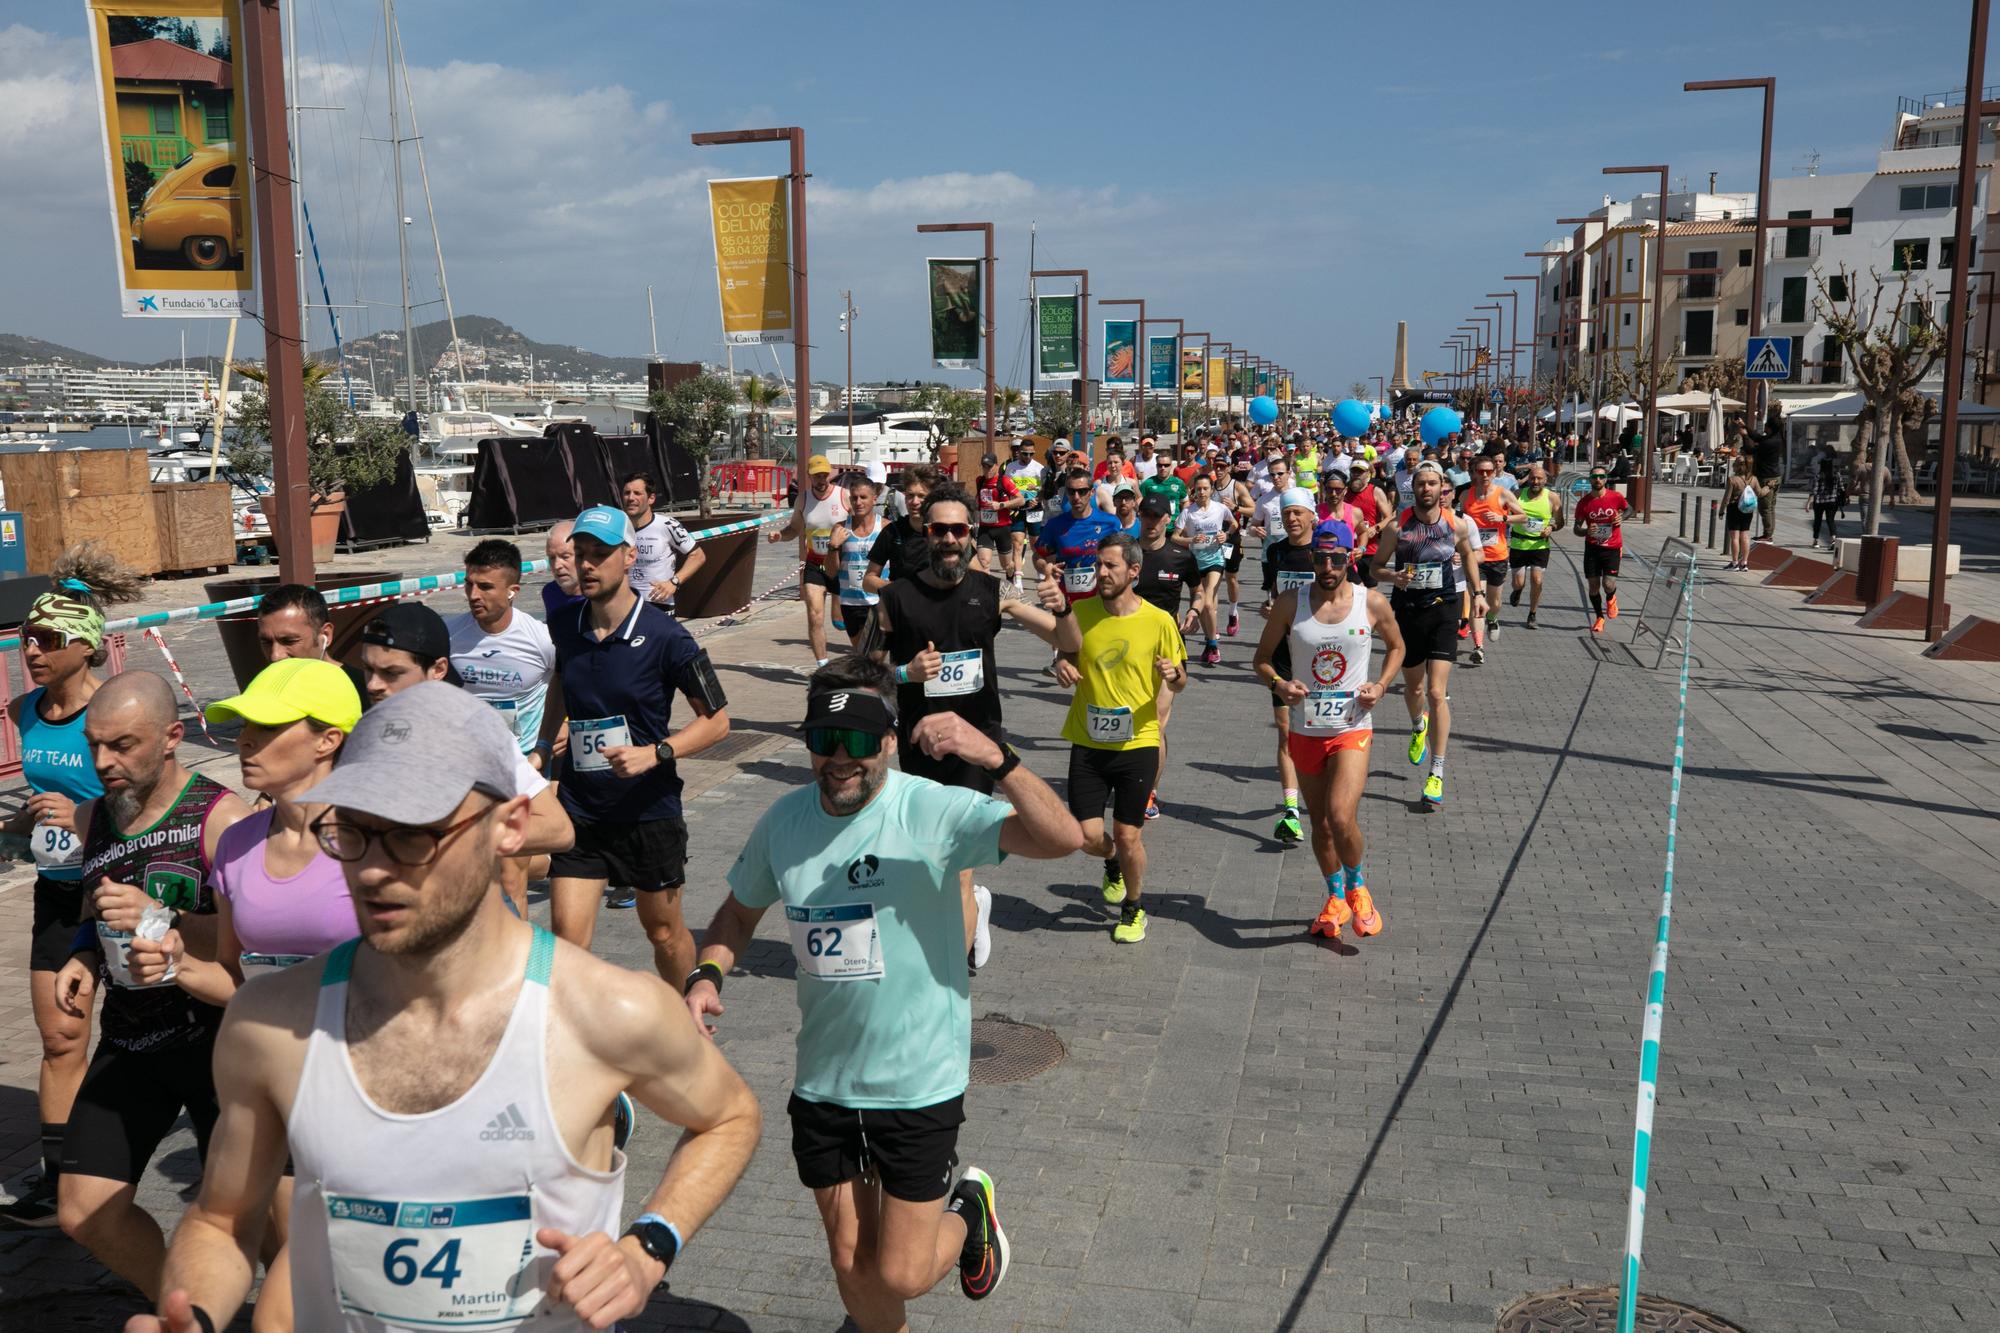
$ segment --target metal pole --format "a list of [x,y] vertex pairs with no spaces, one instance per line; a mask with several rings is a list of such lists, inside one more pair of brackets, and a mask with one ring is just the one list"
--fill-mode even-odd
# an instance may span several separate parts
[[853,454],[854,443],[853,436],[854,420],[853,403],[852,342],[854,313],[851,300],[851,289],[843,290],[843,304],[842,321],[846,347],[846,361],[845,392],[847,439],[850,466],[855,461]]
[[273,532],[282,582],[312,585],[314,569],[310,528],[310,505],[297,277],[290,258],[297,238],[292,228],[291,179],[286,127],[281,18],[276,0],[245,0],[243,7],[247,109],[258,154],[252,161],[254,223],[265,313],[267,380],[275,504]]
[[[1074,277],[1079,284],[1078,321],[1077,327],[1079,383],[1081,387],[1081,406],[1079,411],[1078,446],[1087,452],[1089,440],[1088,399],[1089,372],[1088,339],[1089,293],[1087,269],[1031,269],[1030,279],[1049,277]],[[1034,337],[1039,338],[1039,324]]]
[[996,454],[996,413],[995,346],[997,339],[996,294],[997,278],[993,223],[983,223],[986,302],[985,365],[986,454]]
[[419,410],[415,376],[416,356],[410,314],[411,300],[401,143],[397,106],[396,75],[396,50],[392,0],[384,0],[385,51],[387,59],[387,90],[388,142],[392,152],[394,196],[400,275],[408,411]]
[[[1650,365],[1646,399],[1646,416],[1642,424],[1643,433],[1638,470],[1628,488],[1644,523],[1651,523],[1650,489],[1651,477],[1650,461],[1656,443],[1658,386],[1660,371],[1660,342],[1663,299],[1665,236],[1669,167],[1664,164],[1604,168],[1604,174],[1658,174],[1661,183],[1657,200],[1650,324]],[[1765,200],[1759,199],[1759,214],[1765,213]]]
[[[1764,78],[1692,81],[1684,83],[1684,91],[1756,89],[1762,93],[1762,129],[1758,186],[1755,217],[1755,259],[1753,263],[1751,304],[1748,331],[1752,339],[1761,335],[1764,305],[1769,211],[1771,207],[1771,160],[1775,90],[1775,78]],[[1767,392],[1766,381],[1749,381],[1746,396],[1746,412],[1752,422],[1762,418]]]

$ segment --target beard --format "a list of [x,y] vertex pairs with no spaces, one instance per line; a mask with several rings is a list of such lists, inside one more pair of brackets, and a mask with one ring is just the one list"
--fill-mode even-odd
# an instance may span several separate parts
[[849,815],[863,808],[883,786],[885,769],[871,770],[865,763],[858,767],[856,776],[849,778],[835,778],[831,768],[823,769],[815,778],[826,808],[836,815]]
[[105,792],[103,799],[106,807],[112,815],[115,823],[121,831],[131,828],[152,793],[151,786],[143,791],[129,786]]
[[933,546],[931,553],[931,569],[946,586],[955,585],[962,581],[968,572],[966,555],[963,547],[946,550]]
[[433,862],[433,873],[427,877],[420,904],[411,907],[407,923],[370,933],[366,924],[361,927],[366,943],[378,952],[390,956],[428,956],[438,954],[460,939],[472,923],[486,893],[493,891],[498,869],[488,835],[475,853],[451,873],[440,877]]

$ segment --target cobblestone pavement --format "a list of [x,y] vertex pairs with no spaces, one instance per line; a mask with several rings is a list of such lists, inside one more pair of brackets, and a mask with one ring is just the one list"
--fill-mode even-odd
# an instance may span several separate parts
[[[1601,644],[1585,632],[1576,558],[1557,555],[1539,632],[1511,612],[1488,666],[1455,672],[1447,809],[1420,814],[1399,699],[1387,702],[1362,817],[1385,934],[1336,951],[1303,935],[1322,893],[1309,855],[1268,841],[1276,798],[1266,697],[1249,673],[1250,641],[1226,640],[1222,667],[1201,670],[1174,717],[1164,819],[1148,827],[1150,938],[1115,947],[1090,860],[1008,864],[981,876],[995,890],[995,955],[973,984],[974,1012],[1049,1027],[1067,1058],[1033,1080],[973,1088],[960,1153],[996,1177],[1014,1265],[997,1297],[974,1307],[946,1285],[911,1307],[916,1329],[1436,1330],[1490,1328],[1498,1311],[1530,1290],[1614,1281],[1622,1246],[1641,1001],[1659,889],[1674,717],[1673,676],[1626,650],[1649,556],[1672,530],[1672,517],[1635,537],[1623,617]],[[1794,595],[1738,578],[1701,587],[1646,1261],[1646,1288],[1703,1306],[1757,1331],[2000,1327],[2000,1106],[1990,1069],[2000,1038],[1992,860],[1972,840],[1991,842],[2000,684],[1992,674],[1922,663],[1910,641],[1851,635],[1851,620],[1799,619]],[[792,1173],[784,1115],[795,1016],[786,948],[769,923],[730,989],[724,1048],[764,1101],[766,1139],[749,1172],[636,1329],[832,1330],[843,1320],[811,1202]],[[804,773],[804,750],[789,738],[806,654],[794,603],[712,640],[745,749],[701,771],[691,808],[690,917],[703,921],[723,895],[721,876],[759,812]],[[0,1327],[54,1327],[58,1298],[83,1288],[96,1328],[123,1305],[87,1258],[59,1237],[0,1237]],[[35,1044],[18,967],[0,970],[0,1167],[24,1166],[32,1150]],[[1012,630],[1001,647],[1008,720],[1030,765],[1059,779],[1066,755],[1042,647]],[[186,1133],[172,1140],[143,1197],[174,1214],[198,1168]],[[633,1147],[633,1195],[659,1172],[673,1137],[648,1117]],[[628,916],[605,914],[599,952],[640,968],[648,953]],[[0,889],[0,958],[24,953],[26,892]]]

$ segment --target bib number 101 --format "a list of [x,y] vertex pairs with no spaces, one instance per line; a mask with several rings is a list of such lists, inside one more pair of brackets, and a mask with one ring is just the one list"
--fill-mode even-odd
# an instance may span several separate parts
[[385,1279],[397,1286],[409,1286],[421,1277],[439,1282],[444,1290],[449,1290],[462,1274],[459,1262],[461,1240],[450,1239],[418,1267],[420,1240],[415,1237],[404,1237],[392,1242],[384,1251],[382,1266]]

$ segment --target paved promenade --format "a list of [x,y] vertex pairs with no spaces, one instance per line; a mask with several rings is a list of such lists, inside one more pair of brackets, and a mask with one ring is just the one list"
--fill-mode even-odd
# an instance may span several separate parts
[[[1223,666],[1202,670],[1175,713],[1164,819],[1148,827],[1150,937],[1140,946],[1113,946],[1092,860],[1008,864],[981,876],[996,892],[994,958],[973,982],[973,1011],[1053,1030],[1066,1056],[1032,1080],[973,1087],[960,1155],[995,1176],[1014,1263],[1002,1292],[976,1307],[946,1286],[912,1306],[916,1329],[1474,1330],[1528,1292],[1616,1280],[1624,1230],[1641,1001],[1659,892],[1675,714],[1674,673],[1626,650],[1646,578],[1629,556],[1624,616],[1600,642],[1586,632],[1575,538],[1554,558],[1541,631],[1508,624],[1486,667],[1455,672],[1447,809],[1420,814],[1400,699],[1386,700],[1362,819],[1384,935],[1337,951],[1303,935],[1323,893],[1309,855],[1268,842],[1276,798],[1266,695],[1249,672],[1250,639],[1225,640]],[[1646,1257],[1645,1289],[1702,1306],[1760,1333],[2000,1328],[2000,1100],[1991,1071],[2000,1031],[1996,794],[2000,790],[2000,672],[1925,661],[1912,636],[1871,635],[1749,575],[1717,575],[1701,583]],[[843,1322],[812,1203],[792,1172],[784,1110],[795,1021],[788,950],[769,922],[728,989],[724,1049],[764,1102],[766,1138],[746,1177],[635,1329],[835,1330]],[[737,721],[727,761],[691,764],[689,916],[703,922],[723,896],[722,875],[758,813],[806,772],[795,723],[806,651],[795,602],[708,634]],[[110,1327],[131,1302],[65,1239],[0,1236],[0,1328]],[[26,881],[12,877],[0,900],[0,1171],[17,1171],[33,1154],[35,1041],[25,1002]],[[1010,629],[1001,648],[1008,723],[1034,770],[1059,780],[1061,695],[1039,672],[1046,650]],[[198,1168],[183,1131],[144,1186],[150,1205],[175,1213]],[[205,698],[224,682],[208,628],[169,636]],[[598,951],[636,968],[648,957],[630,913],[603,914]],[[643,1116],[628,1193],[656,1178],[673,1137]],[[1641,561],[1673,533],[1672,498],[1658,524],[1631,537]],[[457,548],[444,544],[406,555],[403,569],[445,567]]]

